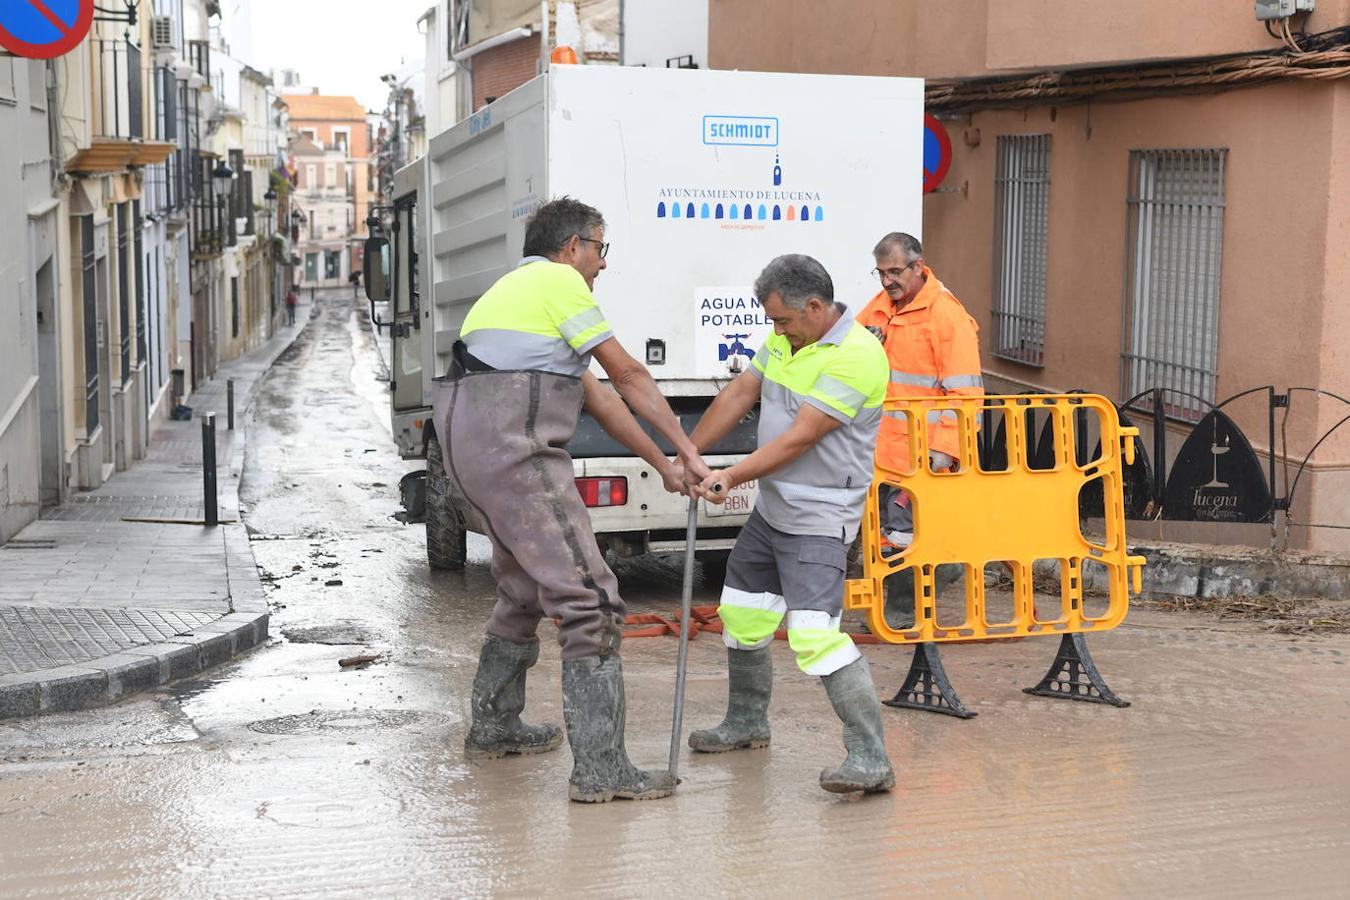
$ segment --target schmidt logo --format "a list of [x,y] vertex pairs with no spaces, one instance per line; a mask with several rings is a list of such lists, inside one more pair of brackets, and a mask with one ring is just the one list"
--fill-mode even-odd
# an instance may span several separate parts
[[703,143],[712,145],[755,146],[773,147],[779,144],[779,120],[775,117],[719,116],[706,115],[702,119]]

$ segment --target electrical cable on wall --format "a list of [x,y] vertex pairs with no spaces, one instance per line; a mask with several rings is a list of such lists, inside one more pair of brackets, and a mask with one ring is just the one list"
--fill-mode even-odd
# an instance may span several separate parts
[[1279,35],[1287,47],[1274,51],[1252,51],[1157,64],[1040,73],[1036,75],[974,79],[955,82],[929,81],[925,91],[925,106],[931,111],[954,112],[993,108],[1022,107],[1037,103],[1069,104],[1092,100],[1119,101],[1216,88],[1253,86],[1289,78],[1326,80],[1350,77],[1350,25],[1302,37],[1301,42],[1296,41],[1284,20]]

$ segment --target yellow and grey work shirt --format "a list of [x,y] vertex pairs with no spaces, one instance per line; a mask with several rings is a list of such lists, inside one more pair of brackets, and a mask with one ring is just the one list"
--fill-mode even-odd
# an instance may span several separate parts
[[498,370],[523,370],[542,371],[578,378],[588,369],[592,349],[614,334],[580,273],[569,265],[552,262],[542,257],[525,257],[515,270],[503,276],[472,306],[461,327],[460,338],[474,357]]
[[809,404],[842,423],[794,461],[759,480],[759,494],[755,507],[772,527],[790,534],[841,537],[847,544],[856,536],[873,473],[873,458],[889,374],[886,351],[873,335],[852,320],[840,304],[840,320],[817,341],[793,353],[786,337],[773,334],[753,357],[751,371],[763,379],[758,439],[761,447],[788,430],[803,404]]

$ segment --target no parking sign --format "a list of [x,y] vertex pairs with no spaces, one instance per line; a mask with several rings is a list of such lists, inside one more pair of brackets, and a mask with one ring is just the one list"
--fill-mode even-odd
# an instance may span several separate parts
[[94,14],[94,0],[0,0],[0,46],[19,56],[36,59],[48,59],[63,55],[76,47],[89,32]]
[[944,126],[931,114],[924,115],[923,160],[923,192],[928,193],[936,189],[945,177],[952,163],[952,150],[950,138]]

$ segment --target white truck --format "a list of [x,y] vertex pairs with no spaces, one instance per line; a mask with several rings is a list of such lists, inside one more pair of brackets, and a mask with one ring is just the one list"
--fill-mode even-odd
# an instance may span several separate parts
[[[431,409],[436,378],[445,374],[461,323],[472,303],[519,260],[527,217],[546,199],[568,194],[598,208],[607,219],[608,267],[596,278],[595,295],[622,345],[646,364],[689,431],[724,384],[743,371],[772,328],[753,296],[752,283],[765,263],[782,253],[801,252],[820,259],[834,279],[836,298],[856,311],[880,288],[870,274],[873,243],[890,230],[920,234],[924,87],[919,79],[584,66],[556,66],[431,139],[427,155],[396,173],[392,209],[385,211],[385,234],[372,237],[366,249],[367,291],[372,301],[388,301],[380,321],[390,324],[392,430],[403,458],[426,458],[427,468],[404,479],[401,492],[411,520],[425,515],[429,563],[438,569],[464,566],[466,531],[484,528],[444,475]],[[626,555],[683,548],[688,501],[663,491],[660,478],[584,416],[569,449],[597,538],[610,552]],[[755,498],[751,483],[737,489],[724,506],[707,505],[700,511],[698,545],[706,566],[722,563]],[[731,463],[755,447],[754,415],[704,456],[713,467]]]

